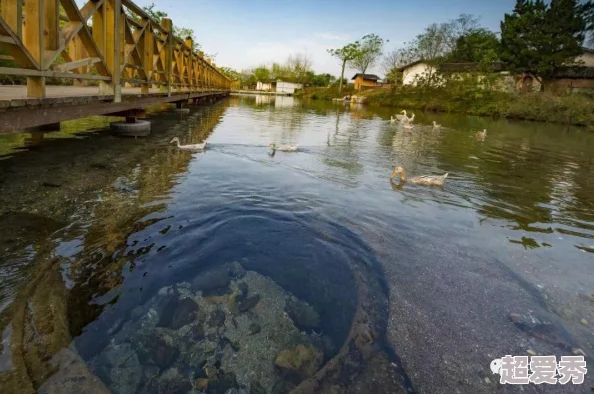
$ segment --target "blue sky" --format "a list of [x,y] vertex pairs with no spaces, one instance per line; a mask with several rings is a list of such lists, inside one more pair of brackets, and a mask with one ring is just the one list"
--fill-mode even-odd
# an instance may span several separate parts
[[[197,38],[206,53],[218,53],[215,60],[217,65],[231,67],[238,70],[256,67],[260,64],[269,64],[274,61],[283,62],[290,53],[306,52],[312,58],[314,71],[339,75],[340,69],[338,62],[326,53],[326,49],[340,47],[369,33],[375,33],[390,41],[385,47],[386,52],[417,36],[429,23],[449,21],[464,12],[480,17],[482,26],[499,32],[499,24],[505,12],[511,12],[516,0],[416,0],[412,1],[392,0],[301,0],[297,1],[279,0],[154,0],[157,8],[166,11],[174,24],[194,29]],[[152,0],[135,0],[136,4],[142,6],[152,3]],[[381,68],[377,67],[374,71],[383,76]]]

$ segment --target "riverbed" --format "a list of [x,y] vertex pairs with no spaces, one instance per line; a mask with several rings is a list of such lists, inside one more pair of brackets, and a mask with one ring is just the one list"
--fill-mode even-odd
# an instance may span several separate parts
[[[493,359],[509,355],[585,355],[589,363],[594,350],[594,133],[585,129],[540,123],[417,112],[413,131],[391,123],[389,110],[268,96],[234,96],[211,105],[192,106],[189,115],[173,113],[164,107],[151,109],[152,134],[146,139],[124,139],[108,133],[108,119],[98,117],[66,122],[57,134],[0,134],[0,333],[0,392],[31,393],[97,392],[248,393],[398,393],[585,392],[594,385],[588,373],[584,385],[548,386],[502,386],[489,367]],[[427,187],[389,179],[394,167],[404,167],[408,176],[449,174],[443,187]],[[182,151],[169,141],[178,136],[182,144],[208,142],[206,152]],[[298,147],[296,152],[271,151],[269,143]],[[489,130],[484,141],[474,135],[481,129]],[[433,120],[442,125],[438,131],[431,126]]]

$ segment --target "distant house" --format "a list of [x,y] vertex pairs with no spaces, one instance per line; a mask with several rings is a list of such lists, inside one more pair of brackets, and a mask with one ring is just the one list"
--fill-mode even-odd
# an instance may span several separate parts
[[583,54],[575,59],[577,60],[575,61],[579,61],[583,62],[583,66],[588,67],[594,67],[594,49],[583,47],[582,46]]
[[402,84],[415,86],[419,78],[425,78],[432,75],[436,72],[436,68],[429,65],[426,61],[422,60],[418,60],[397,69],[402,75]]
[[361,87],[373,87],[380,86],[379,82],[380,78],[376,75],[372,74],[366,74],[358,73],[353,76],[351,80],[354,80],[354,85],[355,89],[361,89]]
[[281,80],[276,80],[278,81],[266,82],[258,81],[256,86],[256,90],[260,91],[271,92],[277,92],[292,95],[296,89],[300,89],[304,86],[301,84],[289,82],[285,82]]
[[272,91],[272,83],[270,82],[266,82],[258,81],[256,85],[256,90],[261,91],[268,91],[266,92]]
[[296,89],[300,89],[304,86],[303,85],[298,83],[286,82],[277,79],[276,83],[276,87],[275,91],[277,92],[284,93],[292,95],[295,91]]

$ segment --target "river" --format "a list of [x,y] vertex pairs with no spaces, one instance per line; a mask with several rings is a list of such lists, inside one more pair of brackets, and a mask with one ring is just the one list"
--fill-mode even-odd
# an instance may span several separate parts
[[[49,134],[0,134],[0,393],[158,393],[396,393],[587,392],[594,384],[588,372],[584,385],[546,386],[503,386],[489,368],[492,360],[507,355],[585,355],[589,364],[594,353],[594,133],[585,129],[548,124],[417,112],[412,132],[390,123],[389,110],[268,96],[234,96],[209,106],[192,106],[189,116],[154,108],[149,112],[153,133],[146,139],[123,139],[106,132],[109,119],[96,117],[63,123],[62,131]],[[403,166],[408,176],[449,174],[442,188],[389,181],[393,168]],[[177,135],[183,144],[209,141],[206,152],[184,152],[168,142]],[[280,145],[299,145],[297,152],[270,151],[272,141]],[[475,132],[487,128],[485,141],[476,140]],[[443,126],[439,131],[430,127],[433,119]]]

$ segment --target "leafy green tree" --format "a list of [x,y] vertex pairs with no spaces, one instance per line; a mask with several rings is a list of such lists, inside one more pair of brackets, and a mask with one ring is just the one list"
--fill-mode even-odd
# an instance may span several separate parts
[[513,13],[505,14],[504,19],[501,23],[501,59],[506,62],[511,71],[521,73],[531,73],[540,81],[551,79],[555,76],[560,67],[575,64],[575,58],[582,54],[582,45],[585,39],[589,16],[594,6],[591,1],[581,3],[577,0],[551,0],[548,4],[541,0],[517,0]]
[[375,34],[369,34],[361,38],[359,49],[354,58],[347,63],[354,69],[363,74],[371,67],[373,67],[379,58],[381,57],[384,43],[384,39]]
[[229,67],[220,67],[219,69],[224,75],[233,80],[241,80],[241,74],[235,70]]
[[269,82],[271,79],[271,72],[266,66],[262,65],[253,70],[253,74],[256,80],[256,81],[265,82]]
[[348,44],[341,48],[333,49],[327,49],[328,53],[334,57],[340,59],[341,63],[341,75],[339,81],[339,94],[342,90],[343,83],[344,77],[344,73],[346,65],[349,62],[359,55],[360,45],[359,41],[357,41]]
[[453,50],[446,59],[451,62],[470,62],[484,64],[491,63],[499,58],[500,46],[500,42],[496,34],[484,28],[479,28],[461,36],[456,40],[456,44]]

